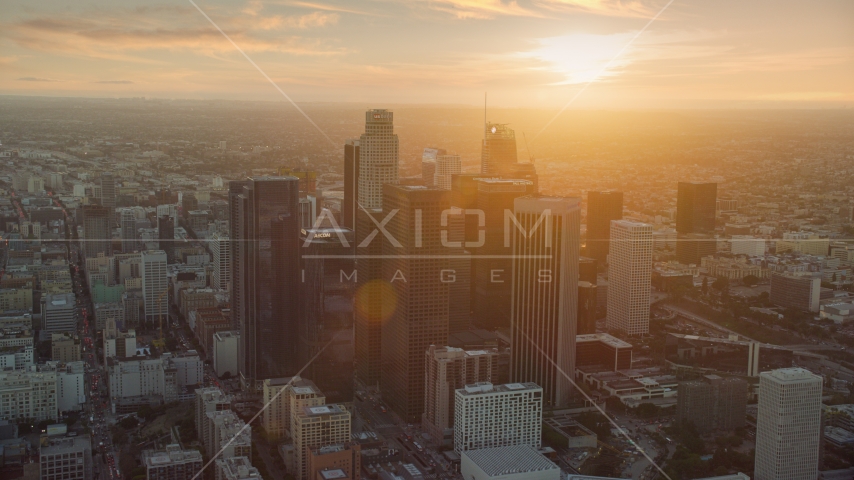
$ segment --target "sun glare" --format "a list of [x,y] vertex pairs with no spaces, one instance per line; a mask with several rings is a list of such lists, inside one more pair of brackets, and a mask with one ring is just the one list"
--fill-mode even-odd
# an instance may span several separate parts
[[574,34],[540,39],[538,47],[528,52],[523,53],[523,56],[541,61],[548,66],[541,67],[563,76],[563,80],[554,83],[556,84],[577,84],[600,80],[606,77],[618,74],[621,69],[629,64],[628,55],[629,51],[624,52],[616,58],[624,46],[632,40],[633,32],[608,35],[584,34]]

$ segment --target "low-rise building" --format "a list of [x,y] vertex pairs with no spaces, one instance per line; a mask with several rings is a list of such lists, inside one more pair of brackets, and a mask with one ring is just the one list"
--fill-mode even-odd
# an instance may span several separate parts
[[464,479],[469,480],[561,480],[561,470],[557,465],[529,445],[520,445],[480,449],[463,451],[460,455],[460,470]]
[[630,369],[632,365],[632,345],[611,335],[604,333],[595,333],[576,336],[576,368],[598,366],[611,371]]
[[257,468],[252,465],[250,459],[244,456],[239,457],[219,458],[216,459],[216,480],[263,480]]
[[180,446],[176,444],[171,444],[166,447],[165,451],[160,451],[144,450],[142,453],[142,460],[147,472],[147,480],[191,480],[202,467],[202,454],[196,450],[182,450]]
[[454,450],[458,453],[469,450],[526,444],[537,449],[541,444],[543,400],[543,389],[534,383],[513,383],[502,385],[494,385],[488,382],[479,382],[455,391]]
[[0,372],[0,420],[16,421],[26,419],[31,419],[37,422],[48,420],[56,420],[58,416],[58,404],[56,371],[38,371],[34,365],[24,370]]
[[218,377],[222,377],[227,374],[233,376],[237,376],[238,372],[238,347],[240,336],[239,331],[226,330],[216,332],[213,336],[213,346],[212,350],[213,358],[213,367],[215,372]]
[[72,335],[67,333],[55,333],[51,335],[51,348],[52,354],[51,359],[61,363],[76,362],[81,360],[81,341],[76,335]]
[[771,286],[769,300],[776,305],[811,312],[818,312],[821,290],[821,278],[809,272],[795,274],[774,272],[771,276]]
[[318,447],[310,447],[308,451],[307,458],[308,480],[319,480],[318,475],[323,471],[339,469],[342,470],[346,478],[357,479],[361,477],[361,447],[359,444],[347,443],[342,444],[330,445]]
[[95,478],[93,472],[93,461],[90,435],[79,435],[81,436],[43,439],[39,451],[39,472],[41,480],[88,480]]

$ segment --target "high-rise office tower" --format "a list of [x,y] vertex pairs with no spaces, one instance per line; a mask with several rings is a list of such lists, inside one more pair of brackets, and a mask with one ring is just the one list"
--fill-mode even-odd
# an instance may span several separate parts
[[744,379],[733,377],[723,378],[717,375],[706,375],[700,379],[680,383],[677,407],[677,420],[682,421],[692,421],[699,432],[707,432],[713,430],[720,430],[731,431],[744,426],[746,421],[746,408],[748,392],[748,384]]
[[101,205],[109,209],[111,215],[116,206],[116,182],[112,172],[103,172],[100,176],[101,198]]
[[425,353],[425,409],[422,418],[422,427],[438,445],[450,445],[453,441],[453,426],[455,406],[455,390],[463,388],[467,385],[479,382],[496,382],[498,377],[498,368],[499,355],[497,351],[480,350],[470,351],[452,347],[437,347],[432,344]]
[[439,155],[436,160],[434,179],[433,185],[446,190],[450,190],[451,188],[452,175],[461,174],[461,161],[459,155]]
[[398,184],[399,168],[399,160],[398,156],[399,146],[398,137],[393,130],[393,112],[382,109],[374,109],[366,112],[366,118],[365,133],[360,136],[359,170],[358,181],[358,203],[364,208],[382,208],[383,194],[383,184]]
[[609,285],[607,297],[607,314],[606,325],[610,328],[619,329],[630,335],[644,335],[649,333],[650,298],[651,285],[653,240],[652,240],[652,225],[626,220],[613,220],[611,226],[611,233],[609,251],[610,264],[609,273]]
[[[239,316],[242,311],[245,296],[243,286],[241,274],[242,270],[241,247],[236,241],[229,241],[229,256],[231,263],[229,285],[230,289],[229,296],[231,307],[231,315],[232,329],[240,331],[241,327]],[[240,225],[240,197],[243,193],[244,187],[248,187],[251,182],[247,180],[229,181],[228,188],[229,232],[229,240],[240,238],[246,238],[246,225]]]
[[537,196],[518,197],[514,203],[514,219],[507,233],[512,237],[513,253],[511,307],[511,357],[510,374],[512,382],[532,381],[543,388],[544,405],[554,407],[566,406],[572,398],[571,377],[575,369],[575,345],[577,325],[578,262],[580,243],[580,199]]
[[760,373],[759,398],[756,433],[755,466],[755,480],[811,480],[817,478],[818,474],[820,442],[822,434],[821,424],[822,406],[822,378],[802,368],[787,368]]
[[171,264],[175,263],[175,229],[175,218],[168,215],[159,216],[157,222],[158,230],[159,248],[167,254],[167,262]]
[[[300,236],[301,252],[301,277],[299,342],[298,349],[300,365],[308,365],[301,376],[312,380],[326,395],[329,402],[353,402],[354,343],[353,332],[354,322],[353,302],[357,272],[353,256],[355,251],[355,236],[352,230],[344,228],[319,228],[305,231]],[[318,357],[314,358],[328,342],[332,342]]]
[[449,192],[435,187],[385,185],[383,199],[384,215],[396,210],[396,214],[388,221],[386,228],[392,238],[383,238],[383,254],[382,277],[390,282],[389,294],[394,297],[393,304],[387,301],[383,306],[389,317],[382,326],[382,367],[381,384],[384,397],[392,408],[407,422],[417,422],[423,413],[424,391],[424,352],[432,345],[443,345],[447,343],[449,306],[448,299],[449,284],[442,281],[443,271],[449,268],[448,249],[442,246],[441,231],[447,228],[441,226],[442,212],[449,208]]
[[623,193],[612,191],[589,191],[588,196],[587,221],[587,255],[601,263],[606,263],[609,250],[610,229],[612,220],[619,220],[623,218]]
[[518,162],[515,132],[504,124],[487,123],[485,126],[485,136],[482,142],[481,174],[487,176],[503,176],[509,171],[510,167]]
[[376,227],[375,222],[382,222],[384,217],[382,209],[361,209],[356,212],[357,225],[356,230],[357,275],[356,280],[354,332],[355,334],[356,376],[360,382],[367,386],[378,386],[381,374],[382,354],[382,325],[388,312],[384,312],[384,302],[390,300],[388,279],[382,279],[382,239],[380,234],[368,239]]
[[228,290],[228,286],[231,279],[231,253],[230,242],[228,234],[220,232],[215,232],[211,237],[209,244],[212,256],[212,262],[214,267],[212,278],[212,287],[223,290]]
[[145,322],[152,322],[156,325],[161,317],[165,317],[168,325],[169,303],[168,293],[167,260],[166,253],[161,250],[147,250],[142,252],[141,267],[141,275],[144,306]]
[[579,257],[579,280],[589,282],[593,284],[596,284],[598,278],[597,267],[598,262],[594,259],[589,257]]
[[714,236],[716,213],[716,199],[717,183],[679,182],[678,186],[676,219],[677,243],[677,258],[680,263],[700,265],[701,259],[705,256],[714,254],[716,250],[716,241]]
[[676,227],[677,233],[713,233],[715,229],[716,205],[716,199],[717,183],[679,182],[678,187],[677,200]]
[[190,212],[198,210],[199,205],[198,200],[195,193],[187,192],[182,193],[181,207],[181,211],[182,215],[185,219],[189,217]]
[[578,281],[578,306],[577,335],[591,334],[596,333],[596,324],[597,314],[598,294],[597,285],[586,281]]
[[255,177],[250,179],[238,198],[238,237],[230,240],[239,245],[239,266],[232,264],[241,297],[238,321],[241,333],[238,356],[241,383],[245,389],[259,390],[264,379],[292,376],[298,371],[296,350],[298,334],[300,273],[299,268],[299,180],[295,177]]
[[[475,181],[476,191],[474,204],[470,206],[453,205],[460,208],[469,208],[478,209],[483,212],[483,227],[477,225],[479,218],[475,215],[467,215],[466,220],[475,224],[468,224],[466,241],[478,243],[483,234],[483,245],[472,249],[472,253],[477,256],[472,260],[472,303],[474,315],[474,323],[483,329],[510,328],[511,296],[512,245],[505,239],[505,226],[508,212],[513,213],[515,199],[536,193],[532,182],[524,180],[480,178]],[[506,226],[513,229],[512,223]]]
[[122,252],[125,253],[132,253],[136,248],[136,219],[133,210],[125,208],[121,210],[120,223],[121,230]]
[[386,110],[368,110],[366,114],[365,132],[359,139],[356,192],[355,223],[358,260],[357,265],[358,270],[355,324],[356,372],[358,379],[366,385],[375,386],[380,382],[382,355],[382,323],[384,319],[383,302],[387,300],[388,281],[382,279],[382,260],[377,256],[382,254],[382,236],[375,233],[376,225],[383,220],[383,184],[398,184],[398,137],[393,131],[393,113]]
[[359,140],[351,139],[346,141],[344,148],[344,197],[342,201],[342,211],[341,226],[355,230],[356,226],[356,217],[358,193],[360,149]]
[[308,467],[307,456],[310,449],[328,445],[342,444],[349,441],[351,433],[351,413],[341,404],[326,404],[328,405],[305,407],[293,414],[292,429],[291,433],[296,454],[294,476],[296,480],[315,480],[308,478]]
[[421,172],[422,184],[425,186],[436,186],[435,177],[437,166],[437,158],[441,155],[445,155],[446,151],[443,149],[429,148],[425,148],[422,154]]
[[91,205],[86,205],[82,207],[84,242],[83,249],[86,258],[96,258],[98,253],[102,253],[106,256],[110,256],[112,252],[111,243],[111,235],[112,217],[111,210],[103,206]]

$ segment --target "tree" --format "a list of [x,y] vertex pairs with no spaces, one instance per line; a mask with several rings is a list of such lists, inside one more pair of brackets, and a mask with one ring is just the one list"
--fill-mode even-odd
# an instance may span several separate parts
[[651,403],[641,403],[636,410],[637,415],[642,418],[649,418],[655,416],[659,413],[659,407]]
[[704,295],[708,294],[708,277],[704,277],[702,283],[701,290]]
[[126,429],[131,429],[137,426],[139,422],[137,418],[133,416],[132,416],[122,419],[119,423],[120,426]]
[[717,277],[715,281],[713,282],[712,287],[719,291],[723,292],[729,288],[729,279],[725,277]]
[[746,275],[742,280],[743,283],[748,286],[752,287],[758,284],[759,282],[759,278],[754,275]]

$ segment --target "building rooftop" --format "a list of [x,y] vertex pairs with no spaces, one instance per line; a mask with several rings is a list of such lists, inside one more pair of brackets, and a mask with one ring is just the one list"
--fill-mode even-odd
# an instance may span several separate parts
[[165,451],[155,451],[147,450],[143,452],[143,463],[148,467],[156,467],[165,466],[173,463],[202,462],[202,456],[200,452],[196,450],[181,450],[180,446],[176,444],[172,444],[167,446]]
[[606,333],[595,333],[591,334],[576,335],[576,344],[584,342],[592,342],[597,341],[616,348],[632,348],[632,345],[626,342]]
[[489,382],[480,382],[467,385],[463,388],[455,391],[463,395],[475,395],[487,393],[495,393],[515,391],[534,390],[538,390],[542,388],[533,382],[519,383],[513,383],[501,385],[494,385]]
[[519,473],[553,470],[559,470],[558,466],[538,452],[532,446],[524,445],[500,447],[465,451],[461,452],[462,457],[467,457],[488,475],[491,477]]
[[782,382],[792,382],[804,380],[820,380],[820,377],[805,369],[798,367],[788,368],[775,370],[767,372],[761,372],[761,376],[771,377],[776,380]]
[[341,469],[333,469],[329,470],[323,470],[319,472],[322,477],[327,480],[331,480],[345,478],[349,476]]

